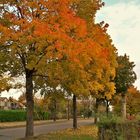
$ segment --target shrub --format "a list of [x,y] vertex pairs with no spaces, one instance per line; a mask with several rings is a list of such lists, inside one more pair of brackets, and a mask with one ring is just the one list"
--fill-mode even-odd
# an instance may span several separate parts
[[48,120],[50,116],[51,115],[47,112],[39,111],[38,112],[34,112],[34,120]]
[[113,140],[117,140],[132,139],[138,139],[139,137],[139,130],[140,126],[139,122],[135,120],[136,121],[122,121],[122,119],[121,118],[114,115],[110,115],[107,117],[108,116],[104,116],[100,118],[100,122],[98,123],[99,129],[99,139],[104,140],[109,140],[109,139]]
[[[8,122],[21,121],[25,121],[26,119],[26,111],[24,110],[0,110],[0,122]],[[47,112],[36,112],[38,113],[34,113],[34,120],[48,120],[49,118],[49,113]]]
[[3,122],[9,122],[20,121],[24,121],[26,118],[26,112],[23,110],[0,110],[0,121]]

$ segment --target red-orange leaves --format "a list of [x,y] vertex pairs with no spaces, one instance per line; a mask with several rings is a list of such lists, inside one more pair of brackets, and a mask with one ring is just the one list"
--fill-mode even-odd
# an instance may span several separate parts
[[[7,0],[3,1],[5,5],[11,3],[11,7],[15,7],[16,11],[12,11],[6,12],[2,15],[4,16],[10,25],[8,26],[4,24],[0,25],[0,30],[2,33],[2,39],[0,38],[3,44],[8,41],[12,43],[7,47],[10,47],[11,52],[15,54],[15,59],[23,63],[24,67],[31,70],[35,70],[37,73],[41,73],[46,72],[47,67],[52,63],[62,62],[65,61],[72,64],[75,70],[79,68],[82,73],[88,73],[94,79],[101,79],[102,75],[101,74],[104,64],[110,64],[109,60],[111,52],[110,49],[107,49],[111,44],[106,34],[106,33],[101,25],[86,23],[90,21],[88,20],[86,21],[87,18],[91,18],[91,16],[86,18],[81,18],[85,16],[79,16],[80,14],[76,14],[76,10],[72,8],[71,2],[76,0],[48,0],[30,1],[26,0],[15,2]],[[98,9],[97,6],[101,7],[97,3],[93,4],[94,9]],[[104,27],[105,28],[109,27],[106,24]],[[85,14],[91,12],[86,11]],[[88,79],[86,79],[85,76],[83,81]],[[87,8],[82,10],[89,10]],[[25,58],[24,62],[22,59]],[[80,80],[84,77],[80,78]]]
[[35,21],[37,20],[33,21],[32,23],[34,27],[34,34],[37,36],[43,36],[49,34],[49,35],[53,33],[52,32],[47,24],[45,22]]
[[78,26],[77,31],[77,36],[81,37],[85,37],[87,34],[87,28],[86,23],[83,19],[82,21],[79,17],[79,19],[76,20],[78,21],[76,21],[78,25],[76,26]]

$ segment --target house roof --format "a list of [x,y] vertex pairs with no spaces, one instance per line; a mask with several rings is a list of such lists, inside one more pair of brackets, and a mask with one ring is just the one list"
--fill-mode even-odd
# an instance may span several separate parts
[[26,106],[22,103],[13,98],[11,98],[10,96],[9,101],[17,104],[21,107],[22,107]]
[[7,101],[9,100],[5,97],[0,97],[0,101],[2,101],[7,100]]

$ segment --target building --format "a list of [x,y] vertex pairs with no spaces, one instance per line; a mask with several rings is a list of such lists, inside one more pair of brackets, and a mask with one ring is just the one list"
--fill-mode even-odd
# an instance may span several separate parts
[[0,97],[0,109],[3,110],[10,110],[21,109],[25,109],[26,108],[25,105],[24,105],[16,100],[16,99],[10,97],[8,100],[6,97]]
[[6,110],[10,109],[11,105],[10,101],[5,97],[0,97],[0,109],[2,110]]

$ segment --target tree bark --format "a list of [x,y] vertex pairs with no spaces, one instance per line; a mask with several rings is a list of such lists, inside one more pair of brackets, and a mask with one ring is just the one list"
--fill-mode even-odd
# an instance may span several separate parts
[[124,121],[126,118],[126,97],[125,93],[123,94],[122,95],[122,117]]
[[73,129],[77,129],[77,108],[76,99],[76,95],[73,95]]
[[33,96],[33,81],[32,76],[33,78],[32,73],[32,71],[30,70],[26,70],[26,103],[27,107],[26,112],[26,132],[25,136],[28,137],[33,136],[34,132],[33,126],[34,128],[33,119],[34,103]]
[[97,124],[97,121],[98,117],[97,116],[99,103],[99,100],[100,99],[96,98],[95,111],[95,118],[94,123]]
[[108,117],[109,111],[109,102],[110,101],[106,100],[106,113]]
[[67,105],[67,119],[70,120],[70,105],[69,100],[68,98]]
[[53,103],[54,101],[54,108],[53,117],[53,121],[56,122],[56,112],[57,108],[56,101],[54,98]]

